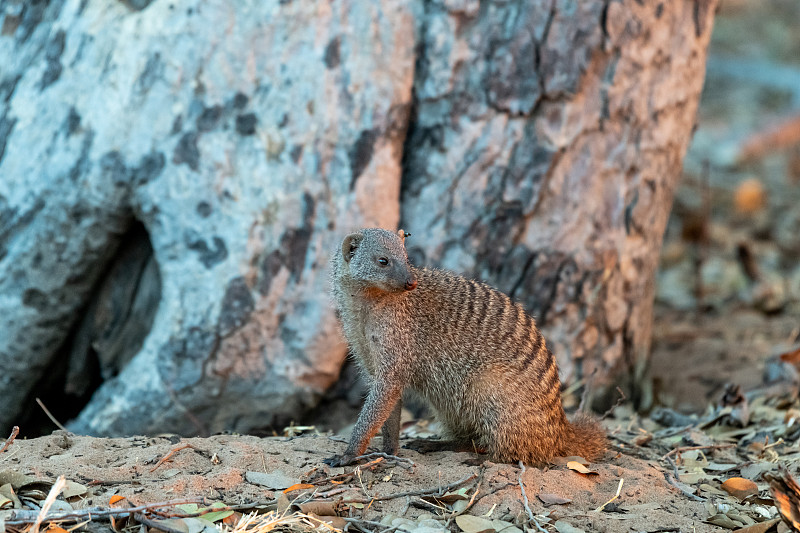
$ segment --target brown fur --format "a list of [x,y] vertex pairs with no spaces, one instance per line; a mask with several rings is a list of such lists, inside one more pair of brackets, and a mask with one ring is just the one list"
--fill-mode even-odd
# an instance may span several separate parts
[[579,455],[591,461],[602,455],[606,447],[605,433],[595,420],[581,414],[569,423],[562,408],[557,364],[532,318],[506,295],[488,285],[442,270],[410,266],[402,239],[406,234],[377,229],[365,229],[347,236],[332,260],[333,293],[352,352],[370,383],[370,391],[355,427],[348,448],[342,456],[327,460],[331,464],[346,464],[365,451],[370,439],[383,427],[384,451],[391,454],[397,451],[402,391],[409,387],[430,403],[451,438],[485,449],[496,461],[540,464],[556,456]]

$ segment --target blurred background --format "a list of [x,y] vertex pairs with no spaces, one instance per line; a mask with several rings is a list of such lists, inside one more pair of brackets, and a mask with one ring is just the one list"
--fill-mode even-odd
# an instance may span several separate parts
[[777,356],[797,347],[800,336],[800,33],[796,24],[800,17],[800,3],[790,0],[765,1],[725,0],[720,5],[711,39],[705,83],[694,136],[684,163],[684,171],[666,233],[658,272],[652,372],[656,394],[656,402],[685,411],[701,411],[711,400],[718,400],[726,382],[740,383],[746,390],[765,385],[775,378]]

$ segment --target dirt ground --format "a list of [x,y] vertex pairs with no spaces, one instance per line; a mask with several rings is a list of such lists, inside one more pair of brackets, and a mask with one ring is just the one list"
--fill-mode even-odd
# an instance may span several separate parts
[[[561,462],[544,469],[493,463],[474,453],[439,452],[423,454],[403,448],[397,458],[375,456],[364,460],[362,467],[330,468],[321,461],[344,450],[345,438],[323,434],[262,438],[232,434],[186,439],[171,435],[106,439],[78,436],[62,431],[34,439],[16,438],[0,456],[0,510],[0,530],[26,531],[59,475],[70,481],[55,509],[67,512],[95,508],[89,530],[129,529],[148,526],[166,532],[198,532],[212,524],[182,517],[193,509],[174,505],[196,497],[201,509],[216,501],[239,510],[224,520],[231,525],[247,511],[273,512],[270,516],[339,516],[331,527],[316,521],[278,528],[282,530],[327,530],[334,527],[366,531],[413,531],[421,533],[440,531],[547,531],[551,532],[606,531],[719,531],[747,526],[763,528],[744,531],[781,531],[764,474],[776,471],[779,462],[797,474],[800,452],[797,442],[796,376],[785,362],[788,379],[777,382],[782,386],[744,401],[747,413],[743,416],[740,401],[691,418],[670,409],[656,421],[638,416],[623,404],[604,423],[610,435],[610,449],[603,460],[580,472],[581,464]],[[108,522],[97,510],[153,504],[166,501],[160,514],[149,508],[127,521]],[[435,426],[409,425],[403,432],[418,437],[435,432]],[[733,477],[744,492],[727,493],[724,485]],[[64,527],[85,521],[85,516],[57,521]],[[30,509],[27,522],[21,521],[20,506]],[[671,346],[669,329],[662,346]],[[9,498],[8,483],[19,501]],[[709,391],[715,384],[700,382]],[[692,338],[701,345],[708,339]],[[222,514],[213,518],[222,524]]]
[[[24,473],[37,479],[52,481],[61,474],[89,488],[86,494],[74,499],[73,507],[107,506],[112,496],[123,495],[133,506],[195,496],[232,505],[259,502],[267,505],[281,495],[281,489],[321,476],[328,477],[354,470],[350,468],[327,468],[320,460],[341,450],[344,444],[321,436],[262,438],[227,435],[201,439],[181,439],[169,437],[106,439],[72,436],[58,431],[51,436],[15,442],[11,451],[0,458],[0,469]],[[587,531],[715,531],[719,528],[703,522],[708,517],[703,502],[690,500],[665,480],[663,468],[658,462],[612,451],[605,462],[590,466],[597,475],[584,475],[559,465],[546,470],[528,468],[521,477],[533,513],[542,525],[560,520]],[[518,467],[476,460],[474,454],[442,452],[423,455],[404,449],[399,455],[414,462],[410,465],[384,460],[339,486],[344,491],[325,500],[367,499],[427,488],[435,489],[476,474],[478,478],[465,484],[470,494],[480,485],[469,514],[518,523],[526,519]],[[352,509],[354,517],[377,522],[399,515],[417,522],[432,515],[432,507],[419,509],[419,496],[376,501],[366,509]],[[620,506],[616,512],[596,512],[597,508],[613,498],[621,481]],[[571,503],[546,507],[536,495],[551,494],[570,499]],[[314,491],[325,493],[338,486],[322,482],[311,490],[295,491],[302,500]],[[178,445],[191,444],[160,465],[158,461]],[[265,481],[252,473],[269,474]],[[439,518],[436,522],[443,528],[446,521]]]

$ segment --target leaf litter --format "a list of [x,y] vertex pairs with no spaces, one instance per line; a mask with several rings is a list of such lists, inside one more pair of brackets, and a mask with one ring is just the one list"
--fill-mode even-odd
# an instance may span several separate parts
[[[15,441],[0,457],[0,531],[26,531],[40,518],[43,527],[71,528],[91,520],[120,530],[138,523],[159,531],[194,533],[209,531],[337,531],[345,528],[367,532],[400,531],[423,533],[459,530],[465,533],[521,533],[525,531],[573,532],[624,527],[641,531],[666,531],[668,527],[698,531],[742,530],[748,533],[781,531],[782,524],[769,483],[784,464],[786,475],[797,476],[800,454],[797,442],[797,397],[737,396],[737,407],[747,406],[749,417],[731,416],[730,402],[721,401],[686,425],[672,426],[635,414],[624,404],[605,422],[613,447],[602,462],[591,464],[575,456],[542,469],[494,463],[472,453],[442,452],[423,454],[401,448],[401,461],[382,454],[360,466],[329,468],[321,459],[341,450],[343,443],[321,435],[266,438],[230,435],[182,440],[177,446],[171,438],[99,439],[69,435],[70,446],[61,449],[65,436],[59,431],[48,437]],[[46,514],[41,513],[59,475],[66,477]],[[168,456],[176,475],[152,468]],[[188,448],[208,450],[206,454],[173,452]],[[795,500],[782,496],[783,507]],[[679,415],[669,420],[686,422]],[[60,453],[50,453],[58,444]]]

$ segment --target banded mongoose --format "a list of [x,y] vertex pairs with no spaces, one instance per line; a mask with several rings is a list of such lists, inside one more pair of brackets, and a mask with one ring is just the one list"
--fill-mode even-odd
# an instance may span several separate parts
[[344,454],[325,460],[330,465],[348,465],[365,452],[371,438],[382,428],[384,453],[395,454],[398,447],[402,392],[410,387],[430,404],[452,440],[487,451],[493,461],[541,464],[557,456],[577,455],[595,461],[606,448],[605,431],[588,415],[578,415],[569,423],[562,407],[557,363],[531,317],[505,294],[487,285],[444,270],[412,267],[408,259],[402,230],[396,233],[381,229],[366,229],[347,235],[331,260],[333,294],[348,344],[369,383],[369,392]]

